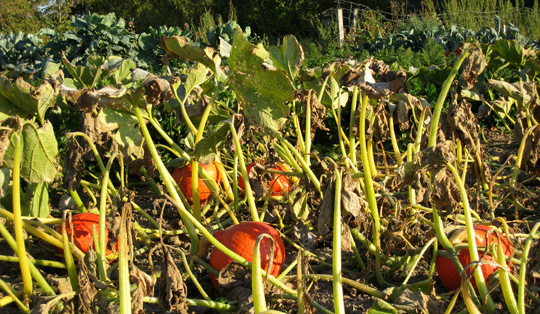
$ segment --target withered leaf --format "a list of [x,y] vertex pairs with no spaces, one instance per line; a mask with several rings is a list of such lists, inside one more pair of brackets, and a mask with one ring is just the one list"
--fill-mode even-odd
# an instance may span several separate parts
[[461,199],[458,186],[447,170],[439,171],[433,176],[432,183],[433,191],[431,194],[431,198],[432,206],[438,209],[442,217],[444,213],[445,214],[450,214],[460,209],[459,203]]
[[435,146],[426,148],[420,152],[421,167],[429,170],[432,172],[437,172],[441,169],[446,167],[445,161],[451,164],[457,159],[453,153],[450,148],[452,143],[449,141],[444,142],[440,142]]
[[8,129],[0,129],[0,167],[3,163],[3,158],[6,150],[9,145],[9,138],[10,130]]
[[162,244],[163,255],[162,272],[159,283],[159,294],[158,298],[159,302],[158,304],[160,308],[169,311],[176,311],[182,313],[186,313],[188,309],[187,298],[187,288],[184,282],[181,274],[167,248]]
[[82,160],[83,154],[83,149],[79,144],[76,138],[70,137],[67,144],[64,162],[64,186],[67,190],[74,191],[78,189],[83,172],[83,166],[84,164]]
[[487,65],[487,62],[484,55],[482,51],[479,46],[475,46],[470,49],[469,54],[466,58],[463,63],[463,69],[462,74],[463,78],[467,83],[467,89],[473,88],[478,78],[482,73]]
[[170,82],[153,74],[149,74],[143,82],[141,86],[144,90],[147,102],[154,105],[162,103],[167,101],[173,98],[174,96],[171,90]]
[[480,127],[477,119],[471,109],[471,104],[464,100],[459,105],[453,104],[450,105],[447,112],[447,122],[448,130],[447,138],[453,138],[455,139],[460,138],[461,142],[469,146],[473,145],[480,136]]
[[342,215],[344,218],[348,216],[352,217],[352,221],[356,222],[365,216],[366,209],[368,205],[364,197],[362,192],[357,188],[358,182],[347,173],[343,175],[342,182],[341,202],[342,204]]
[[144,307],[144,297],[153,295],[154,284],[153,278],[149,275],[142,271],[137,267],[134,264],[130,263],[130,270],[129,274],[131,279],[131,282],[135,282],[137,284],[137,288],[135,290],[132,294],[132,312],[137,314],[141,314],[145,313]]
[[91,281],[88,273],[88,269],[82,260],[79,264],[78,278],[80,287],[80,290],[78,294],[79,307],[78,312],[81,313],[93,313],[92,305],[96,296],[98,293],[98,291]]
[[324,189],[323,200],[319,208],[319,212],[317,220],[317,229],[320,236],[324,237],[330,233],[330,226],[332,226],[332,219],[334,205],[335,183],[335,176],[329,176],[326,185]]
[[220,295],[230,301],[238,301],[238,304],[236,313],[253,313],[253,299],[251,277],[251,270],[248,269],[235,261],[233,261],[221,269],[218,279]]

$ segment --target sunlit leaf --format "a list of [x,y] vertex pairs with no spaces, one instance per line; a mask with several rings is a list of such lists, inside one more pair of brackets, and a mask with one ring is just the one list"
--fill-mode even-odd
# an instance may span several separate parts
[[283,44],[279,47],[275,46],[269,47],[270,58],[272,59],[273,63],[276,68],[284,70],[287,74],[290,80],[294,81],[299,73],[300,67],[304,59],[304,55],[303,51],[296,38],[292,35],[286,35],[283,39]]

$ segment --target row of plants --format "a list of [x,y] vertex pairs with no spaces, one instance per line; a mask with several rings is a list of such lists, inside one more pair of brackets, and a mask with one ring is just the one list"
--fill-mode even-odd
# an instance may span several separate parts
[[[168,60],[181,59],[181,65],[170,62],[166,68],[179,75],[152,73],[136,67],[138,63],[121,57],[92,55],[79,65],[64,54],[58,67],[43,69],[43,79],[0,76],[1,161],[1,246],[16,253],[2,255],[4,273],[16,276],[0,280],[1,305],[13,304],[23,312],[118,310],[122,313],[146,311],[153,303],[163,311],[184,311],[193,306],[240,312],[290,311],[324,313],[429,311],[434,307],[448,311],[495,312],[498,308],[514,313],[527,313],[539,306],[537,262],[532,253],[538,245],[537,185],[527,185],[538,170],[538,52],[509,39],[490,44],[464,43],[457,50],[453,67],[435,70],[424,67],[411,74],[374,59],[339,61],[312,68],[303,68],[304,52],[294,36],[286,36],[278,46],[253,45],[237,27],[229,43],[217,50],[194,43],[187,35],[160,38]],[[477,116],[493,116],[513,134],[517,157],[505,159],[492,155],[484,142]],[[409,80],[443,81],[433,103],[408,92]],[[81,122],[67,127],[52,122],[73,115]],[[70,201],[60,209],[51,201],[58,193]],[[43,247],[51,252],[61,249],[57,259],[40,251]],[[39,270],[43,269],[56,280],[47,280]]]
[[[86,64],[86,60],[92,56],[116,56],[132,60],[139,68],[158,72],[162,70],[162,59],[165,55],[165,51],[160,47],[161,36],[183,36],[192,40],[194,44],[207,45],[219,47],[221,37],[225,42],[230,43],[233,30],[239,25],[235,22],[231,21],[206,30],[207,43],[196,39],[190,30],[177,27],[161,26],[155,29],[150,27],[147,32],[139,34],[132,32],[122,18],[117,18],[114,12],[106,15],[90,14],[82,18],[73,16],[71,25],[72,29],[65,32],[58,33],[53,29],[42,29],[36,34],[13,33],[9,34],[0,34],[0,71],[10,70],[17,76],[21,75],[28,76],[43,77],[49,67],[53,67],[61,63],[62,52],[74,64]],[[258,37],[250,32],[250,28],[246,27],[244,34],[252,42],[261,41]]]

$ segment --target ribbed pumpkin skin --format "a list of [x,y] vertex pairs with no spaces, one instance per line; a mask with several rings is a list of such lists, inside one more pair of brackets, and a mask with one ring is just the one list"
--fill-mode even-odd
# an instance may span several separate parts
[[[93,231],[93,227],[98,234],[99,226],[99,215],[92,213],[80,213],[72,216],[72,224],[74,232],[73,237],[74,244],[85,254],[90,248],[94,248]],[[66,232],[69,238],[72,233],[69,222],[66,225]],[[107,244],[109,240],[109,231],[106,227],[105,232],[105,244]],[[57,228],[57,232],[62,233],[61,225]],[[63,250],[59,249],[59,253],[63,255]]]
[[[262,222],[243,222],[228,229],[221,231],[216,231],[213,236],[230,249],[252,263],[253,257],[253,252],[257,237],[261,234],[266,233],[272,236],[274,240],[274,253],[273,264],[270,273],[274,276],[278,276],[285,260],[285,250],[284,243],[280,235],[274,228],[267,224]],[[216,248],[212,251],[210,258],[210,265],[219,271],[233,260]],[[261,256],[261,263],[262,269],[266,270],[270,256],[271,240],[265,237],[261,242],[260,248]],[[217,277],[211,275],[211,279],[214,286],[218,289]]]
[[[193,202],[192,187],[192,164],[190,163],[185,166],[181,168],[177,168],[173,170],[172,176],[179,186],[182,192],[187,199],[190,204],[194,203]],[[199,184],[199,199],[201,203],[207,200],[211,197],[211,192],[205,183],[205,181],[199,173],[198,186]],[[207,165],[201,164],[202,167],[215,182],[219,184],[219,173],[217,168],[214,162]]]
[[[280,174],[276,174],[274,179],[270,181],[269,185],[272,191],[271,196],[281,196],[285,195],[285,193],[289,192],[292,186],[288,178],[284,175]],[[281,171],[287,171],[286,167],[279,163],[277,163],[276,166],[270,167],[267,169]],[[240,176],[238,180],[238,186],[243,190],[245,190],[245,186],[243,178]],[[248,174],[251,170],[255,164],[254,162],[245,167]],[[261,164],[265,164],[262,161]]]
[[[437,256],[436,265],[437,272],[441,281],[448,291],[450,291],[459,288],[461,284],[461,278],[459,273],[452,261],[449,257]],[[494,243],[499,243],[499,239],[494,232],[491,233],[488,239],[489,244],[486,244],[486,235],[490,227],[485,225],[474,225],[475,235],[475,241],[477,246],[483,246],[487,247]],[[458,258],[463,267],[471,263],[470,250],[465,248],[458,251]],[[503,246],[503,251],[506,256],[511,256],[514,246],[509,240],[502,236],[501,237],[501,242]],[[497,271],[498,267],[487,264],[482,264],[481,267],[483,276],[486,280],[493,272]],[[496,262],[494,257],[488,254],[484,258],[485,261]],[[465,271],[468,275],[472,273],[474,267],[470,267]],[[472,285],[476,290],[476,283],[474,277],[471,280]],[[478,250],[479,257],[481,257],[483,252]]]

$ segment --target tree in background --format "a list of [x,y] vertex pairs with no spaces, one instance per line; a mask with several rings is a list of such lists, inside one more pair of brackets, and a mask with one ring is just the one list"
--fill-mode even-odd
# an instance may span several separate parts
[[43,6],[46,0],[2,0],[0,3],[0,32],[6,34],[20,31],[33,33],[39,30],[44,24],[44,20],[39,8]]

